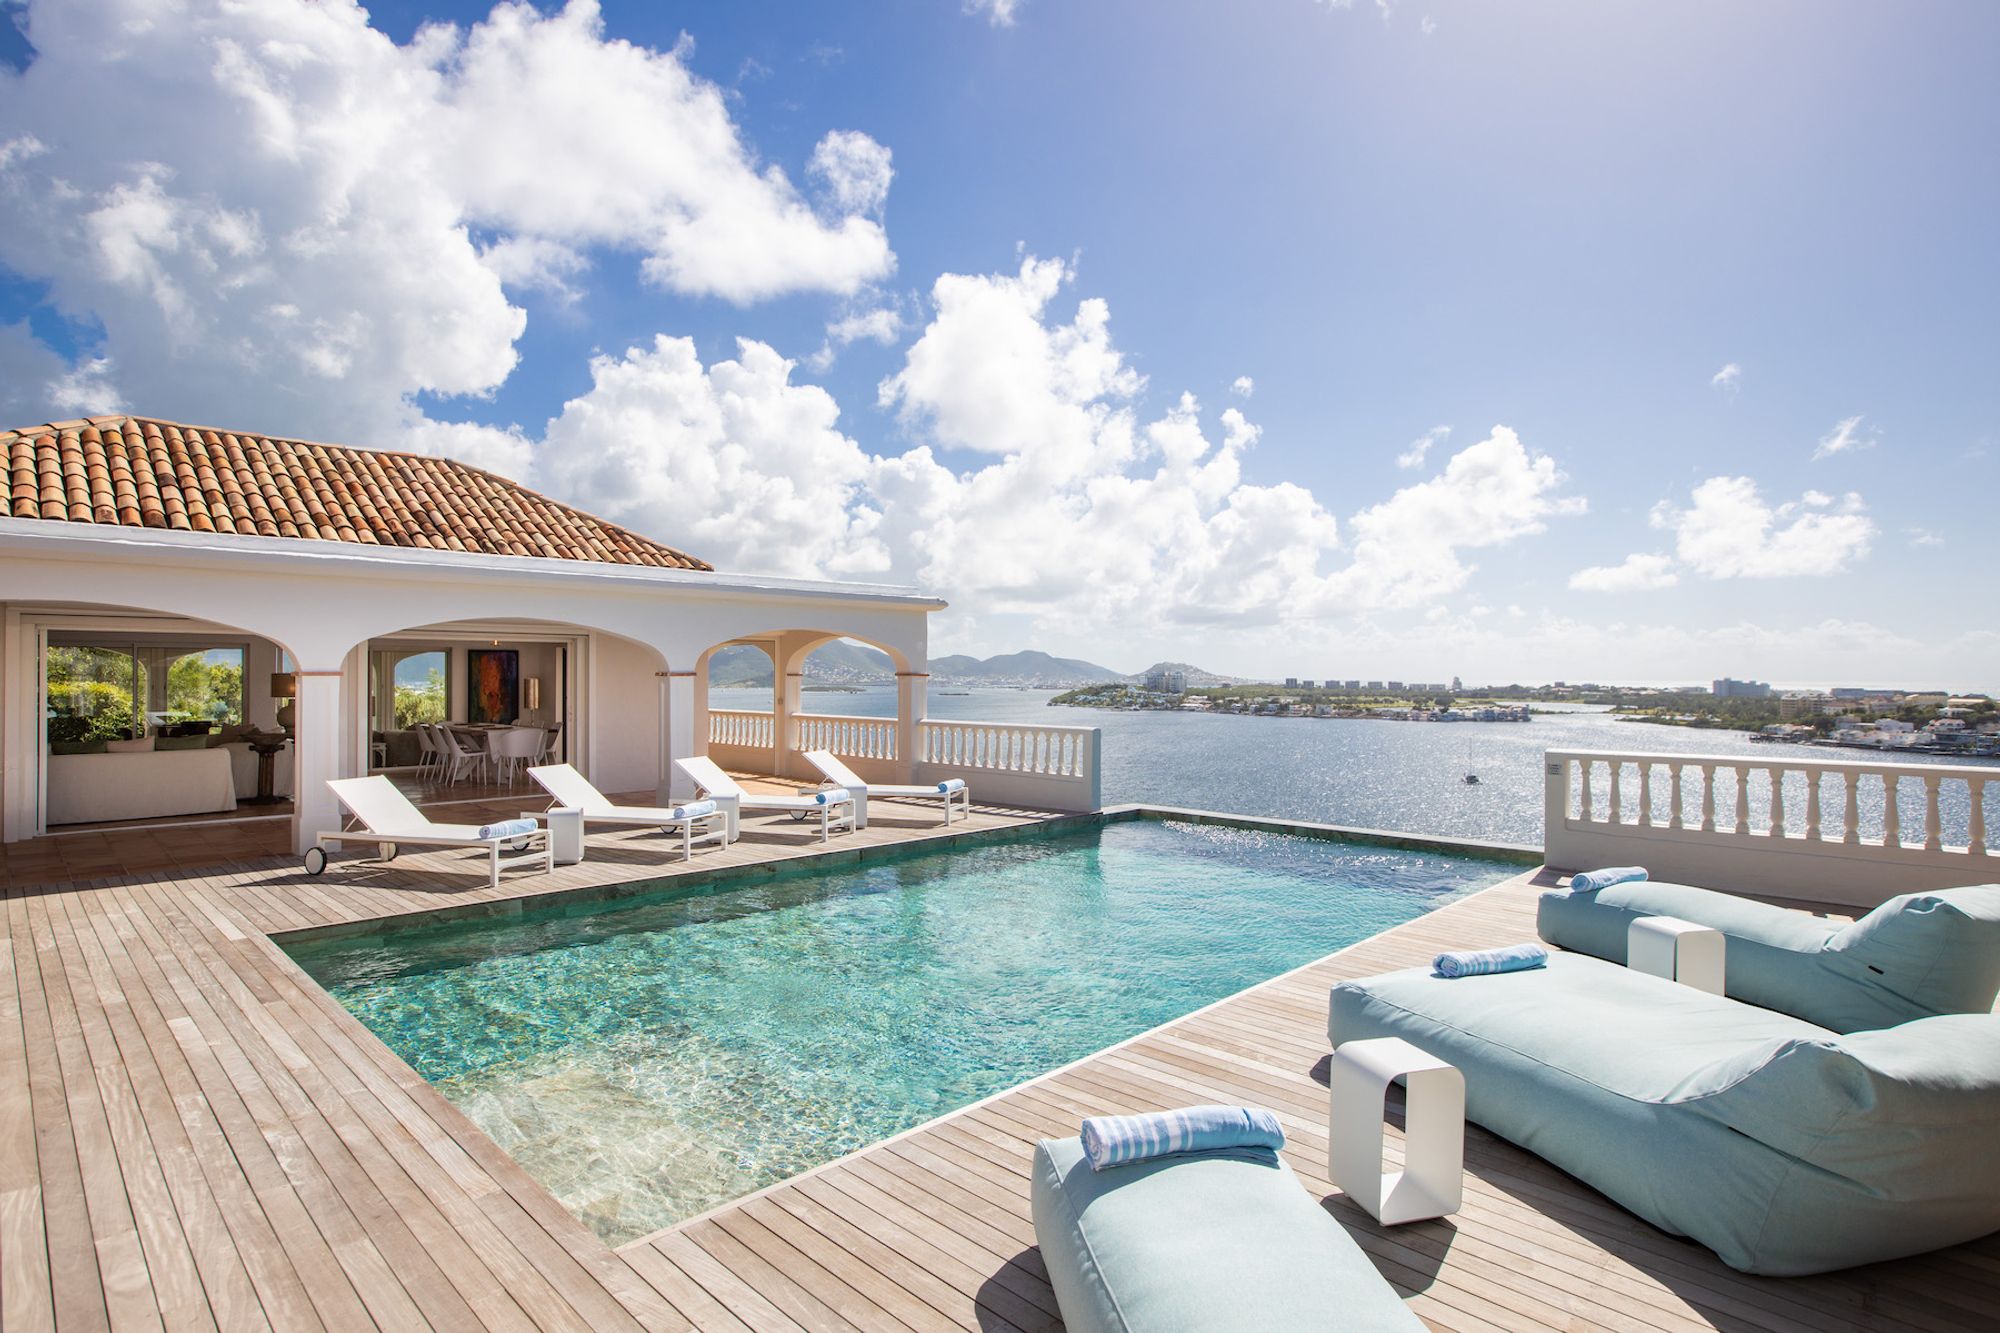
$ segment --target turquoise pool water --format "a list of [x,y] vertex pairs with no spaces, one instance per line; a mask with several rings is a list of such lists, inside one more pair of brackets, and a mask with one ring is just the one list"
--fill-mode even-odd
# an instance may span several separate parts
[[1074,833],[760,881],[751,887],[686,888],[509,918],[447,921],[376,937],[302,940],[286,947],[304,968],[609,1243],[620,1244],[1066,1063],[1419,914],[1519,869],[1505,863],[1180,823],[1130,822]]

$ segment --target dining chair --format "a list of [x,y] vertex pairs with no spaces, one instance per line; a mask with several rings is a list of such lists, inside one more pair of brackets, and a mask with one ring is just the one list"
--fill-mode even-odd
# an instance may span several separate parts
[[448,782],[455,785],[466,773],[481,774],[487,765],[488,756],[485,751],[469,747],[453,729],[440,726],[437,730],[437,736],[444,749],[445,777]]
[[544,743],[544,732],[538,728],[521,727],[493,732],[489,734],[487,751],[493,770],[493,780],[504,780],[510,789],[523,761],[532,761],[539,757]]

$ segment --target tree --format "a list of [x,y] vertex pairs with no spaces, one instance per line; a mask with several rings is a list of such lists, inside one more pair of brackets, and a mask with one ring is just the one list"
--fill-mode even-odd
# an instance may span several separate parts
[[397,729],[406,730],[419,723],[440,723],[446,720],[447,691],[444,673],[441,668],[433,667],[427,671],[424,681],[416,684],[398,683],[395,687],[395,724]]

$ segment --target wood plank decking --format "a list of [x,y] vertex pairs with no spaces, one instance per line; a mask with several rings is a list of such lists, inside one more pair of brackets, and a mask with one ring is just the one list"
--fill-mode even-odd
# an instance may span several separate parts
[[[1991,1327],[2000,1308],[2000,1241],[1824,1278],[1776,1281],[1735,1275],[1698,1247],[1662,1235],[1527,1154],[1474,1129],[1467,1147],[1467,1208],[1452,1220],[1381,1230],[1325,1182],[1324,991],[1331,980],[1406,965],[1443,948],[1530,935],[1534,887],[1523,876],[998,1097],[616,1252],[606,1248],[469,1122],[291,964],[266,933],[624,880],[649,871],[635,834],[592,843],[591,859],[543,881],[507,879],[499,893],[435,855],[309,880],[288,857],[234,863],[200,874],[176,868],[6,887],[0,939],[0,1327],[35,1328],[673,1328],[1042,1329],[1060,1322],[1028,1224],[1025,1170],[1036,1137],[1073,1132],[1080,1115],[1212,1100],[1261,1102],[1282,1114],[1294,1167],[1423,1317],[1439,1328],[1801,1329]],[[694,865],[812,855],[818,848],[792,826],[772,825]],[[860,838],[886,843],[942,833],[921,818],[878,822]],[[1000,828],[1031,816],[979,809],[974,828]]]

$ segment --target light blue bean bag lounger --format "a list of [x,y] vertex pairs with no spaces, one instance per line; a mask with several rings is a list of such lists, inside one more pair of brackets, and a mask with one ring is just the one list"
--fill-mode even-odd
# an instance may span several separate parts
[[1032,1211],[1037,1240],[1067,1327],[1073,1333],[1283,1333],[1294,1330],[1410,1333],[1423,1327],[1337,1222],[1310,1196],[1288,1167],[1267,1153],[1222,1151],[1167,1157],[1093,1172],[1078,1138],[1041,1141],[1033,1162]]
[[1398,1036],[1463,1071],[1468,1117],[1577,1177],[1663,1230],[1701,1242],[1735,1269],[1774,1276],[1818,1273],[1937,1249],[2000,1229],[2000,1017],[1988,1014],[1929,1017],[1881,1030],[1842,1035],[1792,1016],[1716,996],[1580,954],[1556,953],[1542,969],[1446,980],[1420,968],[1334,986],[1328,1032],[1335,1045],[1359,1038]]
[[1592,892],[1543,894],[1538,907],[1538,929],[1544,941],[1623,965],[1630,922],[1642,916],[1670,915],[1720,930],[1726,935],[1726,990],[1731,997],[1845,1033],[1883,1028],[1938,1014],[1990,1012],[2000,991],[2000,884],[1911,893],[1891,899],[1848,926],[1716,891],[1676,883],[1626,882]]

